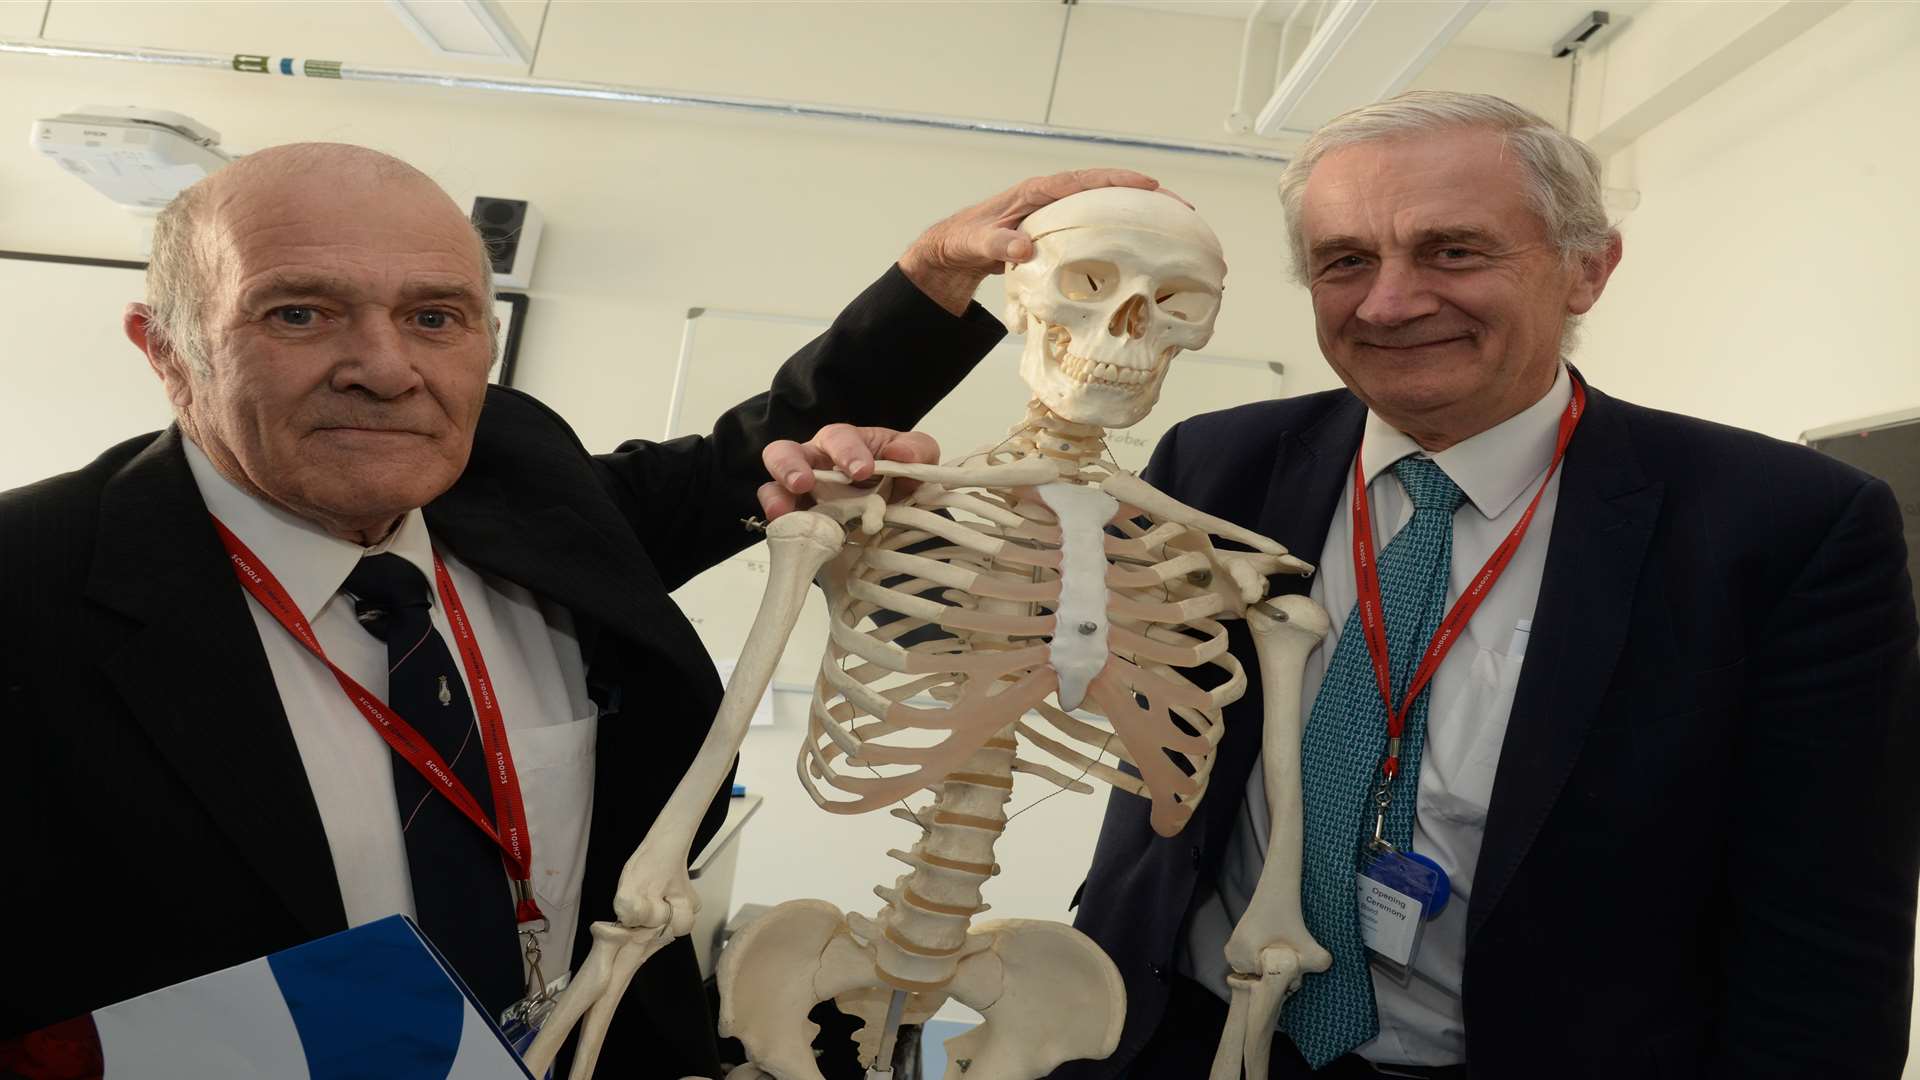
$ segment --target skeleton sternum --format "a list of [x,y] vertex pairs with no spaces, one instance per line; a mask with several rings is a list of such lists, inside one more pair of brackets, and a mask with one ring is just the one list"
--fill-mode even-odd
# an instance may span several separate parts
[[910,852],[889,853],[915,869],[891,887],[874,890],[889,902],[878,921],[883,931],[875,943],[877,969],[890,985],[905,990],[928,991],[943,988],[955,973],[972,918],[984,908],[980,888],[995,871],[993,848],[1006,823],[1004,808],[1012,793],[1012,766],[1016,746],[1011,725],[1001,731],[940,784],[938,798],[921,816],[926,833]]

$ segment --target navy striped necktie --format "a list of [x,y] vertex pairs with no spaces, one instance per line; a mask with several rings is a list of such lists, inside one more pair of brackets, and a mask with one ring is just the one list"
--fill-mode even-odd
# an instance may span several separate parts
[[[391,754],[394,785],[405,842],[417,920],[422,929],[494,1017],[523,995],[525,989],[512,892],[499,848],[398,754]],[[424,575],[402,557],[389,553],[363,557],[341,588],[351,596],[361,626],[388,646],[387,704],[428,740],[493,821],[493,802],[482,739],[459,666],[428,614],[431,601]]]

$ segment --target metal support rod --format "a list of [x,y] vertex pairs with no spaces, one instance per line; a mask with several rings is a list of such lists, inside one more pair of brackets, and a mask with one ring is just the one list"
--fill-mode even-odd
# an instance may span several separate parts
[[891,995],[884,1026],[875,1059],[868,1071],[866,1080],[891,1080],[893,1073],[892,1065],[895,1052],[895,1047],[908,994],[906,990],[894,989]]
[[1125,149],[1155,151],[1283,165],[1290,159],[1284,154],[1259,148],[1164,139],[1052,126],[724,96],[648,90],[606,83],[466,75],[366,67],[337,62],[248,54],[223,54],[140,48],[119,48],[0,39],[0,53],[71,59],[90,59],[231,71],[252,77],[275,76],[393,83],[453,89],[603,101],[613,103],[735,111],[776,117],[844,121],[977,134],[1021,137]]

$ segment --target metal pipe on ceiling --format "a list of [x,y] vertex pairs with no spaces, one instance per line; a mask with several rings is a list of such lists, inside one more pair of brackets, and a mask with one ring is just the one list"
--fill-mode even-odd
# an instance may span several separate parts
[[0,52],[66,59],[91,59],[228,71],[251,76],[279,76],[388,83],[657,106],[720,110],[779,117],[841,121],[978,134],[1008,136],[1284,165],[1290,159],[1281,153],[1260,148],[1147,137],[1061,127],[723,96],[644,90],[614,84],[452,74],[358,66],[339,62],[245,54],[224,54],[143,48],[125,48],[0,39]]

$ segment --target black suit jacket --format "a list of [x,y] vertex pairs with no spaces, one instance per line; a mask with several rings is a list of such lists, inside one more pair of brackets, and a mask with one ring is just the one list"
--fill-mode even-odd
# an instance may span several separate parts
[[[1589,410],[1568,449],[1533,628],[1497,772],[1469,914],[1463,988],[1469,1074],[1478,1080],[1658,1077],[1897,1078],[1908,1045],[1916,876],[1920,874],[1920,785],[1910,775],[1920,723],[1920,658],[1898,506],[1885,484],[1798,446],[1589,393]],[[1075,922],[1111,953],[1125,977],[1130,1009],[1120,1049],[1104,1063],[1072,1063],[1058,1077],[1119,1076],[1160,1022],[1184,922],[1214,881],[1262,739],[1258,692],[1229,708],[1209,795],[1181,836],[1160,839],[1149,830],[1145,800],[1113,794]],[[1146,477],[1185,502],[1273,537],[1310,562],[1348,557],[1322,547],[1364,425],[1365,408],[1345,390],[1207,414],[1179,425],[1160,443]],[[1251,671],[1256,661],[1242,629],[1232,643]],[[1305,578],[1275,577],[1275,590],[1306,592]]]
[[[6,762],[0,795],[8,875],[0,900],[14,978],[0,980],[0,1039],[346,928],[329,846],[260,641],[172,429],[122,443],[82,470],[0,495],[0,746]],[[521,392],[490,389],[467,470],[424,514],[436,540],[471,565],[567,607],[577,622],[590,692],[601,708],[592,818],[574,963],[586,956],[590,921],[609,918],[616,878],[702,742],[722,692],[707,651],[667,593],[754,540],[738,519],[757,512],[761,447],[774,438],[805,438],[834,420],[909,428],[1005,333],[981,308],[955,320],[892,269],[779,373],[771,389],[723,415],[710,436],[625,444],[612,454],[592,457],[558,416]],[[718,1073],[714,1036],[689,943],[683,938],[643,967],[610,1034],[600,1071],[621,1076],[674,1078]],[[711,808],[697,843],[710,837],[725,809],[726,789]]]

